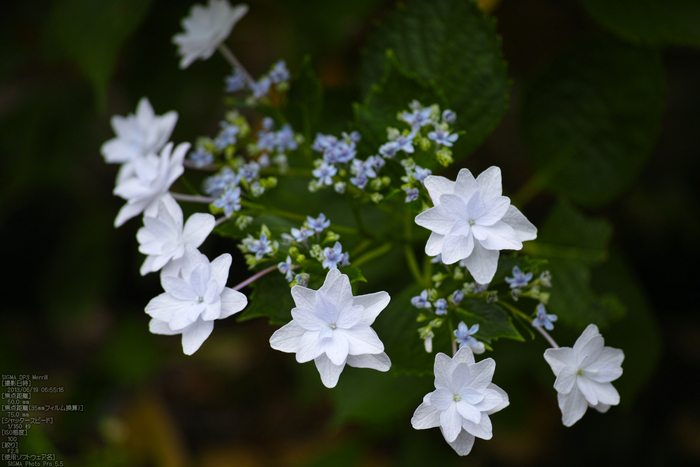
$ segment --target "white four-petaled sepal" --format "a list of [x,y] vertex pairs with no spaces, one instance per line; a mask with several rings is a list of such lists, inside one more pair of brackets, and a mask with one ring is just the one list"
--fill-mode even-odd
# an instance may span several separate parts
[[507,249],[518,250],[522,248],[522,242],[536,238],[537,230],[522,214],[519,210],[510,204],[510,199],[502,195],[500,168],[492,167],[481,173],[476,179],[467,168],[460,171],[455,182],[439,176],[429,176],[425,178],[424,184],[435,206],[419,214],[414,220],[417,224],[432,231],[425,248],[426,254],[430,256],[441,254],[442,260],[445,264],[451,264],[463,260],[467,268],[478,283],[489,283],[493,278],[496,271],[500,250]]
[[181,69],[187,68],[194,60],[199,59],[206,60],[213,54],[216,49],[230,34],[233,27],[248,12],[248,6],[243,4],[232,7],[227,0],[210,0],[207,6],[197,4],[192,7],[188,16],[182,20],[182,26],[185,32],[176,34],[171,41],[179,47],[178,52],[182,58],[180,64]]
[[589,406],[594,408],[600,412],[605,412],[613,405],[619,404],[620,398],[618,393],[611,383],[622,375],[621,365],[624,359],[624,354],[622,350],[604,346],[604,340],[595,325],[590,324],[576,342],[573,348],[567,347],[545,350],[544,357],[551,367],[556,377],[554,387],[558,393],[558,403],[562,413],[562,421],[565,426],[571,426],[583,416]]
[[346,364],[354,367],[375,369],[381,371],[387,371],[391,365],[390,359],[384,352],[384,345],[371,327],[378,314],[388,305],[390,298],[386,292],[379,292],[365,295],[353,296],[348,276],[340,273],[337,269],[330,269],[322,287],[317,291],[296,285],[290,290],[296,306],[292,310],[292,321],[275,332],[270,339],[271,347],[284,352],[295,353],[298,363],[314,361],[325,386],[331,388],[337,384],[340,375]]
[[410,421],[415,429],[424,429],[439,427],[446,441],[460,455],[467,455],[471,450],[475,438],[492,439],[492,427],[489,415],[506,407],[509,403],[507,393],[491,382],[495,369],[494,359],[488,358],[476,363],[471,348],[463,346],[452,359],[443,353],[436,354],[434,369],[436,390],[426,395]]
[[247,297],[238,291],[225,287],[232,259],[230,254],[223,254],[210,263],[206,256],[190,245],[187,245],[183,257],[179,276],[161,276],[161,282],[165,292],[150,301],[145,310],[152,318],[149,327],[152,333],[169,335],[182,334],[182,342],[184,354],[191,355],[198,349],[211,333],[213,329],[213,320],[226,318],[244,309],[247,304]]
[[159,199],[154,213],[144,215],[144,226],[137,233],[137,239],[140,245],[139,252],[148,255],[140,270],[142,275],[159,270],[172,261],[180,259],[184,254],[186,244],[197,248],[201,245],[214,228],[216,222],[213,215],[205,213],[193,213],[183,227],[183,214],[179,204],[167,193]]

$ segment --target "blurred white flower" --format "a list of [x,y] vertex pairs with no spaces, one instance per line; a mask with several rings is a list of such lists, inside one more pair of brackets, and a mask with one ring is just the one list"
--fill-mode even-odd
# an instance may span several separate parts
[[185,246],[190,245],[196,248],[200,246],[215,227],[215,219],[213,215],[205,213],[193,213],[183,225],[183,214],[179,204],[167,193],[159,199],[154,215],[144,215],[144,225],[137,233],[137,239],[140,245],[138,250],[147,256],[140,270],[141,275],[160,270],[171,261],[180,259],[185,252]]
[[144,310],[153,318],[148,326],[152,333],[168,335],[182,334],[183,353],[191,356],[210,335],[214,325],[213,320],[226,318],[244,309],[247,304],[247,297],[243,294],[225,286],[227,281],[232,259],[230,254],[223,254],[210,263],[206,256],[190,245],[188,245],[182,259],[181,276],[169,276],[161,275],[161,282],[165,292],[150,301]]
[[158,153],[170,137],[178,118],[177,112],[171,111],[161,116],[156,116],[153,107],[145,96],[139,102],[135,114],[130,114],[125,117],[117,115],[112,117],[111,124],[116,136],[102,144],[101,151],[106,163],[128,163],[149,153]]
[[118,214],[115,220],[115,227],[119,227],[125,222],[145,211],[149,214],[149,209],[155,210],[159,198],[168,192],[171,185],[184,171],[183,161],[190,146],[190,143],[181,143],[173,150],[174,143],[170,142],[162,149],[159,155],[151,153],[137,159],[122,171],[119,176],[113,193],[127,201]]
[[175,35],[172,40],[179,48],[178,52],[182,57],[180,64],[181,69],[187,68],[197,58],[205,60],[209,58],[220,44],[229,36],[233,27],[248,12],[248,6],[243,4],[232,7],[227,0],[210,0],[207,6],[196,4],[191,8],[189,16],[182,20],[182,25],[185,32]]
[[622,375],[621,365],[624,359],[624,354],[622,350],[604,346],[604,340],[596,326],[592,324],[586,328],[573,347],[552,348],[545,350],[544,357],[551,367],[557,378],[553,386],[558,391],[558,403],[562,413],[562,421],[565,426],[571,426],[583,416],[589,406],[603,413],[607,411],[611,406],[619,404],[620,398],[618,393],[611,383]]
[[536,238],[537,230],[523,215],[518,209],[511,205],[508,197],[502,196],[500,168],[492,167],[482,173],[475,179],[469,170],[461,169],[455,183],[441,176],[427,176],[424,183],[435,206],[419,214],[415,219],[416,224],[433,231],[425,247],[426,254],[430,256],[442,255],[442,261],[446,264],[452,264],[461,260],[478,283],[488,283],[494,278],[501,248],[518,250],[522,248],[522,242]]
[[296,305],[292,310],[292,321],[275,332],[270,339],[271,348],[285,352],[296,353],[296,360],[300,363],[314,360],[324,385],[330,388],[335,387],[346,364],[360,368],[370,368],[386,372],[392,363],[384,351],[384,346],[374,330],[370,327],[379,313],[389,304],[390,296],[385,291],[353,297],[349,277],[340,273],[338,269],[330,269],[323,285],[318,291],[297,285],[292,288],[291,293]]

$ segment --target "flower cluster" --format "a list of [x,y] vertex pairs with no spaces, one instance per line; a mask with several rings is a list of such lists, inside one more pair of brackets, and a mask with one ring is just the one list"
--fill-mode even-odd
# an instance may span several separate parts
[[[356,295],[352,292],[364,279],[358,267],[392,251],[402,250],[415,283],[410,304],[417,309],[418,334],[426,351],[452,348],[452,357],[437,351],[434,362],[435,390],[426,395],[410,421],[415,429],[439,427],[446,441],[459,455],[469,454],[476,438],[492,438],[490,415],[508,406],[508,394],[492,382],[496,362],[490,357],[477,362],[473,356],[485,353],[499,336],[498,326],[513,319],[532,326],[553,346],[543,356],[554,372],[563,424],[571,427],[590,406],[603,413],[620,401],[612,382],[622,374],[623,351],[605,346],[597,327],[591,324],[571,348],[557,346],[550,335],[558,316],[547,313],[552,278],[548,271],[540,272],[545,261],[519,256],[509,275],[496,274],[501,250],[521,250],[523,242],[536,239],[538,231],[502,192],[501,170],[493,166],[477,176],[462,168],[454,181],[431,172],[453,162],[453,149],[460,136],[455,130],[456,113],[433,105],[426,107],[415,101],[397,115],[401,128],[387,128],[387,140],[371,155],[357,155],[363,137],[357,132],[334,135],[317,133],[313,142],[306,141],[287,123],[283,95],[289,87],[290,73],[282,60],[255,82],[223,42],[248,9],[244,4],[232,8],[226,0],[210,0],[207,6],[195,5],[182,23],[185,31],[172,38],[181,55],[180,68],[187,68],[195,59],[207,59],[218,49],[234,68],[225,79],[225,92],[245,95],[246,116],[232,108],[224,117],[215,136],[198,138],[191,152],[189,143],[168,143],[179,115],[173,111],[157,117],[147,98],[141,99],[135,113],[111,118],[116,136],[101,147],[105,162],[121,164],[113,193],[126,201],[114,223],[118,227],[135,216],[143,215],[143,225],[136,234],[140,252],[146,256],[140,274],[159,272],[163,291],[145,306],[152,334],[181,335],[183,352],[191,356],[213,331],[214,321],[243,311],[249,299],[238,291],[271,273],[280,273],[289,285],[295,306],[289,312],[290,321],[271,335],[271,348],[295,355],[298,363],[314,361],[324,386],[335,387],[346,365],[387,372],[392,363],[372,323],[391,301],[387,291]],[[300,202],[296,208],[274,205],[279,192],[263,196],[278,184],[278,177],[307,177],[310,192],[331,188],[349,202],[356,227],[338,224]],[[232,288],[226,286],[233,257],[225,253],[211,261],[198,250],[212,232],[236,239],[252,276]],[[186,181],[182,182],[193,194],[171,192],[171,187],[186,169],[199,170],[202,195]],[[422,271],[416,259],[412,220],[429,231]],[[386,219],[386,230],[364,228],[361,209],[374,210]],[[209,212],[195,212],[186,221],[177,200],[205,205]],[[257,110],[274,117],[250,117]],[[528,314],[518,309],[524,305],[535,308]],[[242,103],[234,96],[226,99],[229,104]],[[332,206],[335,221],[343,215]],[[313,161],[303,156],[320,153]],[[361,206],[369,201],[382,206]],[[408,302],[398,306],[404,314]]]

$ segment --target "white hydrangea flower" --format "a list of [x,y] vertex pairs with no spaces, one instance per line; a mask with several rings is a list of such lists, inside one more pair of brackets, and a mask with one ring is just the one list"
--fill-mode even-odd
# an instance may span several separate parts
[[185,69],[197,58],[205,60],[209,58],[220,44],[229,36],[233,27],[248,12],[248,6],[243,4],[232,7],[227,0],[210,0],[207,6],[196,4],[191,8],[189,16],[182,20],[182,25],[185,32],[175,35],[172,40],[179,48],[178,52],[182,57],[180,64],[180,69]]
[[323,285],[318,291],[295,285],[291,291],[296,307],[292,309],[292,321],[275,332],[270,339],[271,348],[285,352],[296,353],[296,360],[301,363],[314,360],[324,385],[329,388],[335,387],[346,364],[357,368],[370,368],[387,372],[391,364],[389,357],[384,352],[384,346],[374,330],[370,326],[379,314],[389,304],[390,296],[385,292],[378,292],[354,297],[348,276],[340,273],[337,269],[330,269]]
[[153,107],[145,96],[139,102],[135,114],[130,114],[125,117],[117,115],[112,117],[111,124],[116,137],[105,142],[100,149],[106,163],[128,163],[149,153],[157,153],[166,143],[170,137],[178,118],[177,112],[171,111],[161,116],[156,116]]
[[470,452],[476,437],[487,440],[492,438],[492,426],[489,415],[506,407],[509,403],[507,393],[491,382],[495,369],[495,362],[491,357],[476,363],[471,348],[463,347],[451,358],[443,353],[437,353],[434,368],[436,390],[426,395],[410,421],[414,429],[425,429],[439,427],[445,439],[458,454],[464,456]]
[[584,331],[572,348],[568,347],[546,349],[544,357],[551,367],[556,377],[554,387],[558,393],[558,403],[562,413],[562,421],[565,426],[571,426],[583,416],[589,406],[594,408],[602,413],[606,412],[611,406],[619,404],[620,398],[618,393],[611,383],[622,375],[621,365],[624,359],[624,354],[622,350],[604,346],[604,340],[596,326],[591,324]]
[[196,248],[200,246],[215,227],[215,219],[213,215],[205,213],[193,213],[183,225],[183,212],[179,205],[170,195],[166,194],[159,199],[155,212],[151,215],[144,215],[144,225],[137,233],[137,239],[140,245],[138,250],[147,256],[140,270],[141,275],[157,271],[170,262],[179,260],[184,254],[186,245],[190,245]]
[[148,154],[135,160],[130,164],[128,170],[121,171],[113,193],[128,201],[117,214],[114,227],[118,227],[128,220],[151,208],[155,209],[159,198],[168,192],[171,185],[184,171],[183,161],[190,146],[190,143],[181,143],[173,150],[173,143],[169,143],[161,150],[160,155]]
[[161,276],[161,283],[165,292],[150,301],[144,310],[152,317],[149,326],[151,333],[169,335],[182,334],[183,353],[191,356],[210,335],[213,329],[215,319],[224,319],[244,309],[247,304],[247,297],[243,294],[225,286],[227,281],[232,259],[230,254],[223,254],[210,263],[206,256],[188,244],[182,259],[181,276]]
[[467,268],[477,282],[483,284],[488,283],[494,278],[501,249],[521,250],[523,241],[535,239],[538,231],[524,216],[519,210],[510,204],[510,199],[502,195],[501,173],[499,167],[491,167],[482,173],[475,179],[469,170],[461,169],[455,182],[440,176],[427,176],[424,183],[435,206],[419,214],[415,219],[417,224],[433,231],[425,247],[426,254],[430,256],[442,255],[442,261],[448,265],[463,260]]

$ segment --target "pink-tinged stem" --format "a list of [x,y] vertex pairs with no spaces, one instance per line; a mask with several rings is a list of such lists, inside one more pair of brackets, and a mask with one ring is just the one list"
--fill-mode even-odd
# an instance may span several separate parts
[[210,164],[202,166],[198,166],[193,162],[189,160],[185,159],[183,162],[183,165],[188,168],[197,169],[195,170],[211,171],[215,171],[219,169],[219,166],[218,166],[214,164]]
[[193,195],[189,195],[177,193],[170,192],[171,196],[178,200],[189,202],[197,202],[211,204],[217,199],[210,197],[201,196]]
[[234,287],[233,286],[233,290],[239,290],[245,287],[261,277],[272,271],[277,269],[277,265],[273,265],[257,273]]
[[216,220],[215,224],[215,228],[216,227],[220,225],[226,221],[230,219],[229,217],[223,216]]
[[540,326],[535,326],[535,327],[545,338],[550,344],[553,348],[560,348],[557,344],[549,334]]
[[253,83],[254,81],[251,76],[247,71],[237,59],[231,51],[226,45],[222,43],[218,47],[219,50],[224,56],[231,65],[241,71],[241,72],[249,83]]
[[452,344],[453,356],[456,355],[457,351],[458,351],[456,341],[455,339],[452,339]]

